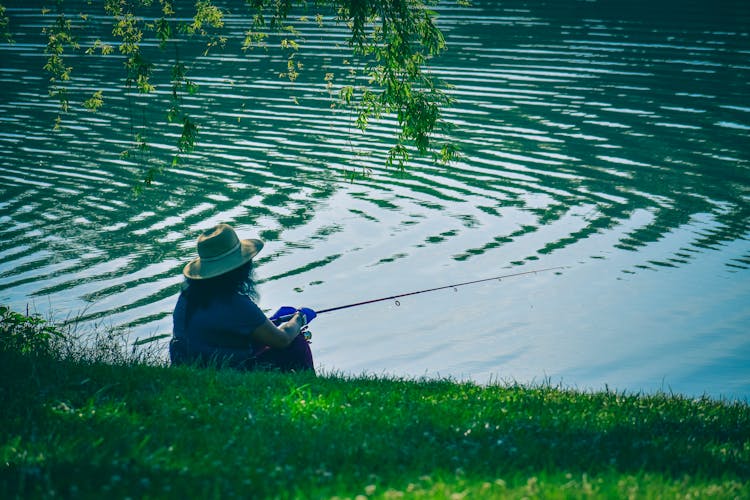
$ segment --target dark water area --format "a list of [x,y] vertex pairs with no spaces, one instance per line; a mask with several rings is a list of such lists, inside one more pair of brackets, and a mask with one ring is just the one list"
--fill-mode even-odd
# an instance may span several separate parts
[[[15,44],[0,44],[0,303],[66,317],[81,315],[84,323],[123,326],[133,340],[171,331],[171,312],[181,285],[180,268],[194,256],[197,233],[216,222],[230,222],[242,236],[263,238],[267,244],[258,260],[262,308],[269,310],[283,304],[321,308],[487,277],[559,266],[566,269],[401,299],[323,315],[313,325],[315,359],[322,370],[407,376],[445,376],[479,381],[551,382],[582,389],[657,390],[745,399],[750,395],[750,10],[748,2],[474,2],[469,8],[443,2],[436,10],[449,48],[429,69],[452,87],[455,104],[444,112],[464,156],[447,167],[417,156],[403,175],[383,167],[398,124],[387,116],[360,134],[349,111],[331,108],[332,94],[349,82],[347,30],[326,16],[322,30],[312,22],[294,21],[305,38],[299,57],[305,65],[296,83],[278,78],[287,61],[281,49],[240,51],[248,22],[236,13],[226,16],[227,45],[193,61],[188,72],[200,90],[182,101],[199,126],[198,147],[136,199],[131,190],[148,165],[170,163],[181,129],[166,121],[172,61],[162,60],[154,67],[155,94],[125,91],[121,56],[75,56],[68,92],[76,103],[103,89],[104,106],[99,112],[71,109],[53,131],[59,104],[48,96],[42,28],[55,20],[34,4],[7,3]],[[111,40],[91,16],[78,36],[83,47],[97,39]],[[202,48],[185,39],[165,50],[185,58]],[[150,148],[123,156],[140,133]],[[154,40],[146,40],[149,55],[160,52]],[[327,87],[326,72],[334,74],[332,89]]]

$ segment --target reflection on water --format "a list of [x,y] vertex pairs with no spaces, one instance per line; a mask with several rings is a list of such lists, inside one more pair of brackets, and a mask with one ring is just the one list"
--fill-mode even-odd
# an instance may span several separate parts
[[[548,377],[583,387],[608,384],[625,389],[658,388],[673,381],[682,391],[750,395],[749,283],[750,87],[750,8],[739,1],[706,8],[703,2],[682,2],[673,10],[604,7],[605,2],[541,7],[535,2],[477,2],[469,9],[444,4],[438,12],[450,49],[431,70],[451,85],[457,104],[445,112],[465,157],[447,168],[419,158],[404,176],[382,168],[395,123],[384,118],[364,136],[356,131],[347,112],[334,110],[319,66],[332,66],[337,86],[346,81],[345,29],[328,21],[323,31],[303,25],[305,70],[294,84],[275,79],[273,69],[285,62],[275,51],[241,54],[242,20],[229,17],[227,49],[202,58],[189,70],[201,91],[184,102],[200,125],[199,148],[179,165],[160,174],[156,187],[135,200],[130,191],[145,163],[170,161],[180,129],[166,124],[161,111],[170,97],[167,64],[156,68],[157,94],[148,96],[124,93],[118,58],[78,57],[73,62],[80,72],[69,91],[79,101],[103,87],[106,106],[99,113],[73,112],[64,117],[62,131],[51,131],[57,104],[47,97],[40,26],[52,21],[36,8],[9,9],[17,44],[0,46],[0,301],[21,309],[31,301],[38,309],[131,327],[135,337],[167,330],[183,263],[192,257],[197,230],[220,221],[232,222],[242,234],[259,236],[269,243],[259,259],[264,308],[287,302],[318,308],[498,274],[508,266],[525,270],[562,264],[573,266],[563,274],[413,300],[408,307],[385,306],[318,320],[317,360],[331,369],[417,375],[438,374],[486,380],[494,376],[530,380]],[[151,148],[123,157],[135,133],[144,134]],[[348,183],[345,173],[371,170],[371,176]]]

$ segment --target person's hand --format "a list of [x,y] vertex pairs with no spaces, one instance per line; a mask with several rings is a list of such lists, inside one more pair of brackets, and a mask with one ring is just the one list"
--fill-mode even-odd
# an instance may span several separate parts
[[297,312],[296,308],[289,306],[283,306],[277,310],[273,315],[268,318],[272,323],[277,324],[281,322],[283,317],[287,317],[283,320],[286,321]]
[[305,323],[306,325],[310,323],[317,315],[317,313],[313,310],[309,308],[304,307],[297,310],[305,316]]

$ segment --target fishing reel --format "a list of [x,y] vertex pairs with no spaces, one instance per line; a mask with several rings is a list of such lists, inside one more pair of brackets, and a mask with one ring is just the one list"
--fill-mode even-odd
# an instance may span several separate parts
[[300,332],[308,343],[311,343],[312,334],[309,329],[309,323],[318,315],[314,310],[307,308],[296,309],[290,306],[282,306],[269,318],[273,324],[277,325],[277,326],[286,321],[290,320],[297,312],[301,312],[304,319],[304,323],[300,330]]

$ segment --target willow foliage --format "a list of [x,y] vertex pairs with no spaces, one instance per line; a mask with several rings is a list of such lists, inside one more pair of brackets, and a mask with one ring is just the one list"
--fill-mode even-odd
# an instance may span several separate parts
[[[402,168],[409,159],[409,151],[415,149],[421,154],[432,154],[441,161],[448,162],[457,154],[450,142],[443,141],[447,125],[441,118],[441,111],[451,100],[444,88],[426,69],[429,59],[447,49],[445,39],[435,23],[435,13],[428,8],[438,0],[249,0],[219,4],[218,0],[198,0],[186,10],[186,3],[175,0],[109,0],[76,4],[74,12],[63,0],[56,0],[56,7],[47,13],[55,19],[42,30],[47,40],[45,69],[49,75],[50,95],[60,101],[60,113],[68,112],[70,104],[65,85],[76,70],[67,63],[66,56],[83,51],[88,54],[119,54],[125,57],[126,87],[147,94],[157,90],[151,76],[155,63],[169,62],[173,67],[171,74],[171,100],[165,112],[168,122],[180,124],[183,130],[171,165],[179,164],[182,156],[195,148],[199,127],[182,105],[183,96],[198,93],[198,87],[188,76],[190,61],[175,50],[166,50],[176,33],[205,43],[203,54],[226,45],[224,18],[230,7],[235,15],[240,7],[247,22],[241,49],[245,51],[277,42],[288,58],[286,66],[277,76],[294,81],[304,66],[298,51],[304,42],[288,19],[295,13],[313,13],[299,18],[322,27],[324,14],[349,27],[348,45],[353,59],[351,85],[339,86],[336,105],[354,110],[357,128],[365,130],[371,120],[388,113],[398,118],[399,130],[386,163]],[[12,41],[12,18],[0,4],[0,36]],[[93,111],[107,105],[101,89],[80,104]],[[103,22],[106,40],[98,39],[81,47],[75,33],[101,32]],[[151,166],[145,171],[144,182],[149,185],[163,165]],[[134,134],[133,150],[148,148],[147,142],[141,134]],[[146,39],[158,41],[161,51],[142,49]],[[332,94],[334,73],[326,73],[324,80]],[[87,20],[96,17],[96,27]],[[58,115],[56,126],[62,121]]]

